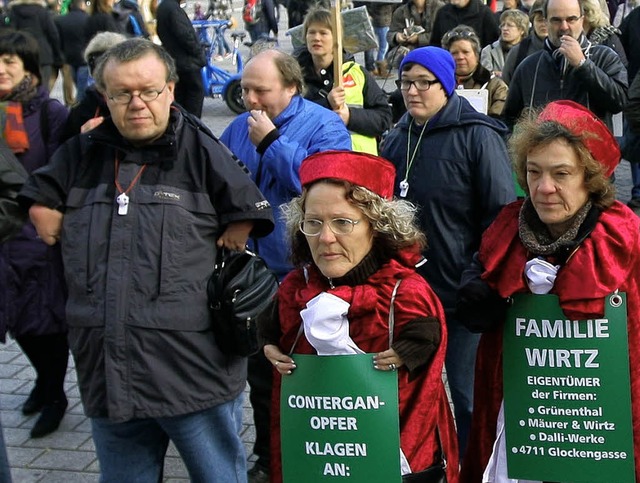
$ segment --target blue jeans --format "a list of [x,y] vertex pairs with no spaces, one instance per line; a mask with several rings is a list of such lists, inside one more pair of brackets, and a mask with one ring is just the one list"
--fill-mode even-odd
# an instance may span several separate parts
[[165,453],[170,440],[174,443],[186,466],[191,482],[214,483],[247,483],[245,450],[239,435],[242,427],[243,405],[243,392],[238,397],[233,400],[206,410],[179,416],[131,420],[123,423],[114,423],[105,418],[91,418],[92,432],[101,471],[100,483],[134,482],[139,483],[157,483],[162,473]]
[[454,413],[456,424],[459,448],[460,460],[464,456],[471,425],[471,418],[473,407],[473,391],[476,353],[481,334],[475,334],[466,329],[460,322],[447,316],[448,342],[445,363],[448,382],[454,407]]
[[72,67],[72,71],[74,80],[76,87],[76,102],[80,102],[85,96],[85,92],[89,84],[89,67],[85,65],[86,66]]
[[374,57],[376,61],[383,61],[388,48],[388,44],[386,39],[386,35],[390,27],[374,27],[374,31],[376,35],[378,43],[377,56],[375,54],[377,49],[370,49],[364,52],[365,64],[365,68],[371,72],[374,68]]
[[388,34],[389,27],[374,27],[374,31],[377,37],[378,43],[378,51],[376,61],[383,61],[388,48],[388,44],[386,38],[387,32]]
[[632,198],[640,198],[640,162],[630,162],[631,175],[632,179],[632,185],[633,183],[631,194]]

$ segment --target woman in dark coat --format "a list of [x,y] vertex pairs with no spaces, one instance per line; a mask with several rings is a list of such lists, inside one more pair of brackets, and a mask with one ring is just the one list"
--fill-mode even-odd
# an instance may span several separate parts
[[98,33],[106,31],[126,34],[118,19],[122,13],[114,11],[113,7],[115,0],[94,0],[92,3],[90,16],[85,25],[85,45]]
[[[41,437],[57,429],[67,407],[67,401],[63,386],[68,360],[65,313],[66,291],[59,247],[48,247],[37,235],[33,225],[27,222],[16,237],[0,246],[0,340],[4,341],[7,331],[14,337],[33,365],[37,375],[36,383],[22,409],[25,416],[43,411],[30,433],[32,437]],[[49,99],[46,87],[41,84],[37,41],[27,33],[4,29],[0,34],[0,109],[5,111],[7,120],[2,137],[29,173],[46,164],[60,143],[62,131],[68,114],[67,109],[56,100]]]

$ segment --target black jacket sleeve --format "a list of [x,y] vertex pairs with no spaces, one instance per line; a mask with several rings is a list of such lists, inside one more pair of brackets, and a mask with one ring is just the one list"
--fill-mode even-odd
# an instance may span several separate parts
[[628,91],[628,102],[624,111],[626,118],[632,131],[637,134],[640,134],[640,76],[636,75]]
[[17,198],[19,191],[27,177],[27,173],[23,166],[13,154],[4,141],[0,141],[0,242],[4,243],[8,239],[19,231],[26,221],[27,215],[27,210],[18,203]]
[[476,252],[469,267],[463,272],[456,302],[456,318],[462,322],[471,332],[489,332],[498,327],[506,315],[507,301],[499,296],[486,282],[481,279],[481,275],[484,269],[478,260]]
[[355,108],[350,109],[350,119],[347,127],[350,131],[369,136],[380,137],[391,125],[391,110],[385,93],[379,86],[373,76],[366,69],[362,68],[366,80],[363,90],[363,109]]

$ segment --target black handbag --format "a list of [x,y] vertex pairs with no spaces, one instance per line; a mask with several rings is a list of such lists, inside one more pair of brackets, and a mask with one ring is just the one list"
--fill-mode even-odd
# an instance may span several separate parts
[[212,316],[212,328],[218,345],[222,352],[228,355],[247,356],[254,354],[259,350],[256,319],[270,304],[279,287],[276,275],[266,265],[262,258],[248,251],[240,252],[230,252],[220,249],[218,254],[213,273],[208,282],[207,291],[210,312]]

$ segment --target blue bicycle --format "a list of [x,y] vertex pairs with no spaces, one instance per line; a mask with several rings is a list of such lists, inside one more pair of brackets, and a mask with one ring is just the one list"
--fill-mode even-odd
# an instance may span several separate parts
[[[230,109],[237,114],[246,111],[242,98],[241,78],[243,67],[243,61],[239,49],[239,45],[247,35],[244,31],[232,32],[231,37],[233,41],[232,58],[232,64],[236,66],[236,72],[232,73],[215,65],[212,60],[216,54],[218,44],[224,37],[224,31],[233,25],[232,20],[195,20],[191,23],[197,31],[206,53],[207,64],[201,70],[205,94],[213,98],[222,98]],[[209,28],[213,28],[214,36],[212,41],[208,32]]]

